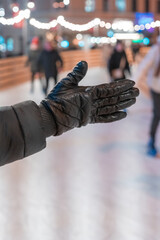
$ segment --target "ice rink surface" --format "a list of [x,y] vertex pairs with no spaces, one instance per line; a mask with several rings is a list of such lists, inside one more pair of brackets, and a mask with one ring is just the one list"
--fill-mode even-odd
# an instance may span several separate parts
[[[149,126],[151,117],[151,102],[141,94],[137,99],[137,103],[128,110],[128,117],[121,121],[108,124],[103,124],[89,125],[80,129],[75,129],[58,137],[50,137],[47,141],[47,148],[44,150],[30,157],[0,168],[0,240],[160,240],[160,159],[153,158],[146,156],[146,146],[148,139]],[[26,83],[16,87],[0,92],[0,106],[15,104],[21,101],[32,99],[38,103],[44,98],[37,80],[35,84],[36,89],[34,94],[30,94],[30,83]],[[82,84],[89,85],[100,84],[106,82],[108,78],[105,69],[101,68],[94,68],[89,70]],[[157,143],[160,151],[160,133],[158,130],[157,139]],[[66,74],[61,74],[60,78],[64,76]]]

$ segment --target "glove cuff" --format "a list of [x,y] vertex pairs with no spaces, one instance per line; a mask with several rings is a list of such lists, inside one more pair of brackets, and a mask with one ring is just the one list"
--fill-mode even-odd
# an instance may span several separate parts
[[46,138],[56,134],[56,125],[54,120],[50,112],[48,111],[47,110],[43,105],[44,104],[40,104],[39,107],[42,118],[43,124],[44,133]]

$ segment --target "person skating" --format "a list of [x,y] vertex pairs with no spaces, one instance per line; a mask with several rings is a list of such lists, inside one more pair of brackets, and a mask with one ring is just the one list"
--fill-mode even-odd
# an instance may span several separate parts
[[44,70],[46,83],[45,82],[44,91],[45,95],[47,95],[48,89],[49,81],[52,77],[54,80],[55,84],[57,83],[57,79],[59,70],[60,69],[63,67],[63,61],[61,57],[56,48],[54,41],[50,41],[46,40],[44,46],[44,48],[39,58],[39,64],[42,68]]
[[112,81],[114,81],[124,79],[126,78],[125,74],[125,70],[126,72],[127,70],[130,75],[130,70],[129,63],[127,59],[127,57],[124,48],[123,44],[119,39],[116,44],[115,48],[108,62],[108,68]]
[[[157,39],[157,43],[153,45],[145,57],[142,61],[139,67],[135,76],[135,80],[137,81],[137,87],[138,85],[141,89],[141,86],[145,85],[145,92],[147,95],[147,86],[148,86],[150,93],[150,94],[152,101],[152,118],[150,126],[149,137],[150,138],[148,142],[147,149],[147,154],[154,157],[160,157],[160,155],[158,152],[156,145],[156,135],[158,127],[160,120],[160,35]],[[147,82],[146,80],[147,85],[144,84],[145,76],[147,76]]]
[[41,50],[39,46],[39,39],[38,37],[34,37],[31,42],[29,51],[28,56],[27,63],[26,61],[26,66],[30,65],[31,75],[31,93],[35,92],[34,91],[34,84],[35,76],[38,75],[40,82],[42,85],[41,76],[41,69],[39,63],[38,63],[41,52]]

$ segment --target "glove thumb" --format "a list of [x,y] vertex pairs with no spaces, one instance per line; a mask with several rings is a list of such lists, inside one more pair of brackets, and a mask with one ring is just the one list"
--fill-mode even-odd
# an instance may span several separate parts
[[74,86],[76,85],[77,86],[79,82],[83,79],[86,74],[88,69],[88,65],[86,61],[81,61],[74,67],[73,71],[68,74],[66,78],[61,81],[65,81],[65,84],[74,85]]
[[56,85],[53,89],[48,95],[47,98],[53,100],[54,97],[62,91],[69,89],[67,88],[72,88],[79,85],[77,84],[82,80],[86,73],[88,68],[88,66],[87,62],[83,61],[81,61],[76,65],[71,73],[70,73],[57,84]]

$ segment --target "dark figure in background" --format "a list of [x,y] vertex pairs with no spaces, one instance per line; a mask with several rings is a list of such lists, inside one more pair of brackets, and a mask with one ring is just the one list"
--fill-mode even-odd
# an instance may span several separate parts
[[41,53],[39,60],[39,65],[43,68],[45,75],[46,80],[46,84],[44,88],[44,92],[46,96],[48,90],[49,80],[51,78],[53,78],[55,82],[55,85],[57,82],[58,70],[62,68],[63,67],[63,63],[62,59],[59,54],[57,50],[56,49],[55,45],[53,41],[46,41],[44,45],[44,48],[42,52]]
[[30,47],[29,53],[28,54],[28,58],[26,64],[27,66],[30,65],[31,73],[31,91],[33,94],[34,90],[34,80],[37,73],[38,75],[38,76],[41,82],[41,73],[40,75],[41,70],[38,63],[41,52],[40,48],[39,47],[39,39],[38,37],[34,37],[31,42]]
[[130,75],[130,69],[126,54],[124,50],[124,47],[122,42],[118,40],[117,42],[114,50],[109,61],[108,66],[110,75],[113,81],[124,79],[126,78],[125,75],[125,71],[128,71]]
[[138,55],[140,48],[141,47],[137,44],[133,44],[132,46],[133,60],[136,61],[136,56]]
[[44,100],[38,105],[32,101],[27,101],[14,105],[6,107],[0,107],[0,166],[28,156],[42,150],[46,147],[46,138],[50,136],[57,136],[76,127],[81,127],[93,123],[106,123],[116,121],[126,117],[127,113],[120,111],[134,104],[139,93],[138,89],[133,87],[135,83],[129,80],[123,80],[107,84],[103,84],[95,86],[78,86],[79,82],[83,79],[87,71],[87,63],[83,61],[78,63],[71,73],[70,73],[58,83]]

